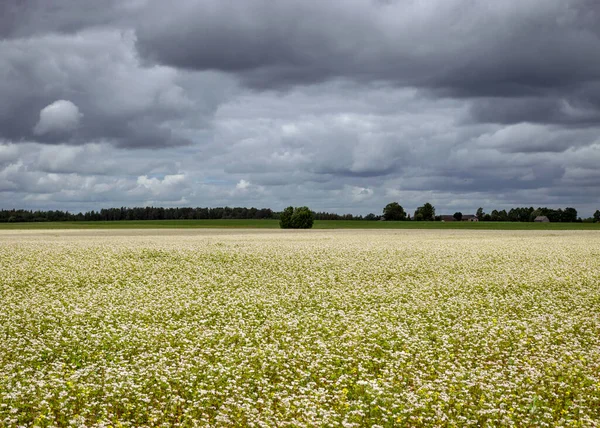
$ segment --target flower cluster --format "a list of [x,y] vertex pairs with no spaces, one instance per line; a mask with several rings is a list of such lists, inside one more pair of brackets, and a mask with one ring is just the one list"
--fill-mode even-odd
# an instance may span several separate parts
[[0,231],[0,426],[345,426],[597,426],[600,413],[600,232],[488,231],[266,231],[148,230],[142,231]]

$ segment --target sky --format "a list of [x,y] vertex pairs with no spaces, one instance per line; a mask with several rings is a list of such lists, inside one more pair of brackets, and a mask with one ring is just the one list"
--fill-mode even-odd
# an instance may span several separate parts
[[172,3],[160,0],[1,0],[0,11],[0,207],[78,211],[121,206],[256,206],[280,210],[290,205],[341,213],[380,214],[387,202],[398,201],[409,213],[427,201],[434,205],[438,214],[469,213],[522,206],[575,207],[584,218],[600,207],[600,2],[593,0],[181,0]]

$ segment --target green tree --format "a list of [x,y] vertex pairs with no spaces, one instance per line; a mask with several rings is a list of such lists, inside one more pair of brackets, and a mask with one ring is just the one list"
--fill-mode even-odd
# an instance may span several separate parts
[[463,216],[462,212],[458,212],[454,213],[453,217],[455,220],[460,222],[461,221]]
[[297,207],[295,208],[290,206],[283,211],[280,216],[280,227],[285,229],[289,228],[300,229],[307,229],[312,228],[314,221],[314,213],[307,207]]
[[428,203],[426,203],[422,206],[417,208],[417,209],[414,216],[415,220],[430,221],[434,221],[435,219],[435,208],[432,204]]
[[576,222],[577,220],[577,211],[576,209],[571,207],[567,207],[563,212],[561,221],[568,222]]
[[402,221],[406,219],[406,213],[401,205],[396,202],[388,203],[383,210],[383,214],[384,220],[389,221]]
[[294,208],[290,206],[285,209],[281,214],[280,219],[280,228],[286,229],[292,227],[292,221],[291,223],[292,216],[294,212]]
[[594,222],[600,222],[600,210],[596,210],[593,216],[594,220]]
[[314,215],[312,211],[308,207],[304,206],[304,207],[295,208],[291,220],[291,227],[297,229],[308,229],[312,228],[314,221]]
[[476,216],[479,221],[482,221],[485,215],[485,214],[482,207],[481,207],[477,209]]

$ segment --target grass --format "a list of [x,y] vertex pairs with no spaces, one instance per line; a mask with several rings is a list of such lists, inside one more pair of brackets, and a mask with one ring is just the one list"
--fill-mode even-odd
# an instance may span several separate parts
[[[45,229],[150,229],[158,228],[162,229],[177,228],[257,228],[274,229],[279,228],[279,220],[227,220],[155,220],[64,222],[4,223],[0,223],[0,230]],[[317,220],[314,224],[314,229],[457,229],[480,230],[600,230],[600,224],[584,223],[528,223],[494,222],[402,222],[362,221],[334,220]]]

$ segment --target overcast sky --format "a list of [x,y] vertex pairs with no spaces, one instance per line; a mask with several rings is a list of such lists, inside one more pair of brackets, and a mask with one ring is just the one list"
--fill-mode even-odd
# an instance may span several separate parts
[[385,204],[396,200],[410,212],[427,201],[435,205],[439,214],[472,213],[481,205],[486,212],[516,206],[575,207],[584,218],[600,208],[600,1],[594,0],[307,0],[1,0],[0,9],[0,208],[83,210],[117,206],[252,206],[279,209],[289,205],[307,205],[314,209],[357,214],[380,213]]

